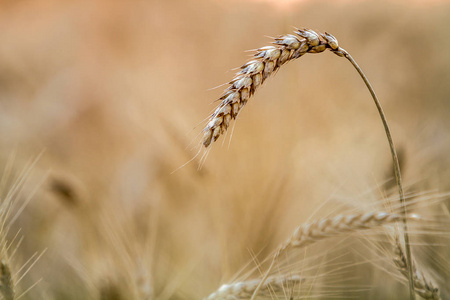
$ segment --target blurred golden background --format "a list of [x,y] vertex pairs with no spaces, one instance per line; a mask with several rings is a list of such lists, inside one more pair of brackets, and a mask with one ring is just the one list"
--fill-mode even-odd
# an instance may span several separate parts
[[[39,281],[22,299],[202,299],[232,277],[251,257],[249,251],[265,256],[299,224],[313,214],[325,199],[353,197],[356,202],[380,198],[385,181],[392,177],[389,149],[377,112],[363,83],[348,62],[328,52],[318,55],[307,55],[285,66],[250,100],[237,121],[233,134],[216,142],[202,168],[198,170],[200,156],[178,170],[197,153],[204,122],[217,103],[223,87],[211,89],[229,81],[235,73],[231,69],[241,65],[250,57],[246,50],[268,45],[271,37],[293,32],[293,26],[331,32],[353,56],[369,77],[383,105],[400,153],[405,182],[414,189],[448,191],[450,187],[450,101],[450,3],[446,1],[153,1],[1,1],[0,12],[0,153],[5,172],[4,196],[28,162],[39,156],[16,200],[21,203],[31,196],[30,202],[12,226],[9,235],[14,236],[20,228],[24,238],[15,255],[18,268],[35,253],[44,253],[17,286],[18,296]],[[385,299],[390,289],[373,289],[360,298]]]

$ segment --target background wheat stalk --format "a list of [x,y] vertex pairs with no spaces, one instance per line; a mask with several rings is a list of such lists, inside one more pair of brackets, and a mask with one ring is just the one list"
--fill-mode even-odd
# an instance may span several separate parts
[[[280,246],[279,250],[275,253],[270,266],[259,283],[262,287],[268,275],[273,268],[277,259],[287,250],[291,248],[301,248],[316,242],[317,241],[330,237],[336,237],[355,232],[370,229],[404,220],[404,216],[399,214],[382,212],[371,212],[365,213],[347,215],[342,214],[332,218],[327,218],[319,220],[299,226],[285,243]],[[420,218],[416,215],[412,214],[408,218],[416,220]],[[259,287],[257,287],[251,299],[255,298],[259,291]]]
[[[281,254],[292,248],[299,249],[307,246],[324,239],[342,236],[355,232],[359,232],[402,221],[403,216],[395,213],[379,212],[367,212],[369,213],[349,214],[341,214],[334,217],[320,219],[312,222],[300,225],[289,238],[289,239],[280,246],[278,251],[274,255],[271,265],[263,278],[223,285],[219,290],[209,296],[206,300],[221,299],[227,299],[226,296],[233,296],[238,299],[247,298],[258,293],[258,295],[266,294],[270,287],[275,291],[279,290],[280,286],[287,283],[301,283],[304,278],[296,277],[283,277],[267,276],[272,268],[274,263]],[[407,217],[411,220],[421,220],[418,215],[412,214]]]

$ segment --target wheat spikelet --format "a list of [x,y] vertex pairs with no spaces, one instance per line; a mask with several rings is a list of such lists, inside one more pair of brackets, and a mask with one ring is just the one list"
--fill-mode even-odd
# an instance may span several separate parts
[[274,46],[268,46],[257,49],[255,54],[255,58],[242,66],[240,71],[236,75],[229,83],[230,85],[219,99],[221,103],[210,118],[208,123],[204,130],[203,144],[206,148],[213,142],[217,140],[221,134],[225,133],[232,119],[235,119],[240,111],[261,84],[284,64],[300,57],[307,53],[320,53],[324,51],[328,48],[339,56],[344,56],[335,37],[327,33],[318,33],[309,29],[299,29],[295,31],[295,35],[289,34],[275,38]]
[[[238,282],[230,284],[225,284],[220,287],[217,291],[208,296],[205,300],[214,300],[237,299],[249,299],[253,294],[260,282],[260,279],[251,280]],[[305,281],[305,279],[297,275],[292,275],[287,277],[285,276],[273,276],[266,279],[259,292],[259,295],[264,296],[269,296],[275,293],[283,291],[288,288],[299,284]]]
[[8,300],[12,300],[15,298],[14,285],[13,283],[11,274],[10,269],[6,261],[2,260],[0,262],[0,292],[2,296],[3,299]]
[[[417,270],[414,260],[412,262],[414,290],[416,294],[425,299],[430,300],[437,300],[441,299],[439,294],[439,290],[433,282],[429,281],[421,271]],[[402,246],[397,236],[395,240],[394,251],[395,255],[394,262],[400,272],[408,279],[408,268],[407,259]]]

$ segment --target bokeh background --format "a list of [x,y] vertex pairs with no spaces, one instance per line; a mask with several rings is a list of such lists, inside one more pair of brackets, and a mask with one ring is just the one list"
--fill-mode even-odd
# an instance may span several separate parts
[[[351,53],[369,77],[385,109],[400,155],[406,184],[413,190],[450,191],[450,100],[450,2],[445,1],[124,1],[10,1],[0,2],[0,160],[5,171],[2,195],[6,195],[30,161],[35,161],[15,197],[19,204],[31,199],[7,235],[15,236],[20,227],[23,239],[14,256],[16,270],[36,253],[42,255],[17,285],[18,295],[39,281],[22,299],[201,299],[228,280],[250,261],[253,252],[265,257],[300,223],[318,212],[318,207],[329,198],[354,199],[354,204],[381,198],[392,183],[390,153],[377,112],[363,83],[348,62],[328,52],[318,55],[307,55],[283,67],[249,102],[237,120],[232,139],[223,137],[214,145],[201,169],[199,155],[201,131],[223,88],[219,86],[233,78],[234,68],[243,64],[251,55],[246,50],[268,45],[272,37],[292,32],[295,26],[330,32],[338,38],[340,45]],[[395,289],[407,292],[404,284],[389,288],[376,288],[355,297],[384,298]],[[370,282],[375,287],[383,286],[381,282]]]

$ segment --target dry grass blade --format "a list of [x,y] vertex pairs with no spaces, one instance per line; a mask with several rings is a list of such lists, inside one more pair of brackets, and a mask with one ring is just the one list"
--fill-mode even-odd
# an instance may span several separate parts
[[[237,299],[250,299],[260,282],[259,278],[254,280],[251,280],[238,282],[230,284],[225,284],[220,287],[217,291],[208,296],[205,300]],[[293,275],[289,276],[273,276],[268,278],[264,283],[260,289],[259,295],[264,296],[269,296],[274,293],[281,292],[285,290],[290,287],[295,286],[305,281],[305,279],[297,275]]]
[[11,300],[15,299],[14,285],[13,282],[9,266],[8,265],[5,260],[1,260],[0,263],[0,292],[4,300]]
[[[425,275],[419,270],[418,270],[414,261],[412,261],[414,290],[416,294],[425,299],[430,300],[437,300],[441,299],[439,294],[439,290],[434,283],[427,279]],[[400,272],[408,279],[408,268],[407,259],[405,253],[401,244],[398,237],[396,237],[395,242],[394,249],[395,255],[394,262]]]
[[324,51],[328,48],[341,56],[336,38],[327,33],[323,34],[309,29],[300,29],[295,32],[296,35],[288,34],[275,39],[272,46],[268,46],[257,49],[253,59],[242,66],[240,71],[236,75],[229,83],[230,85],[219,99],[221,103],[212,115],[205,129],[202,143],[207,148],[222,135],[228,128],[231,120],[236,118],[242,108],[259,87],[266,79],[280,68],[284,64],[300,57],[307,53],[320,53]]

